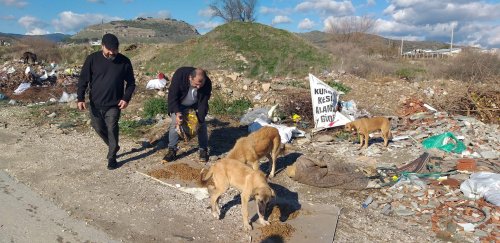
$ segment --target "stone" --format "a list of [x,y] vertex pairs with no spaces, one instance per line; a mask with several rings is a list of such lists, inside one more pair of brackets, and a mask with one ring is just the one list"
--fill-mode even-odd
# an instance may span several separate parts
[[54,112],[50,114],[46,117],[50,118],[53,118],[57,116],[58,115]]
[[161,97],[165,97],[166,95],[167,94],[163,91],[159,91],[158,90],[157,95]]
[[412,211],[407,209],[398,209],[394,211],[395,214],[399,216],[411,216],[415,214],[416,213]]
[[243,80],[243,84],[245,85],[249,85],[253,83],[253,80],[246,78],[244,79]]
[[53,98],[50,98],[49,101],[50,102],[55,103],[53,102],[57,102],[57,99]]
[[268,92],[269,91],[271,87],[271,83],[263,83],[262,85],[262,89],[264,92]]
[[315,139],[317,140],[315,141],[322,142],[332,142],[334,139],[334,137],[330,135],[321,135]]
[[16,100],[13,100],[13,99],[9,101],[8,104],[11,105],[16,105],[17,104]]
[[500,157],[498,154],[498,152],[494,151],[482,151],[484,152],[479,152],[482,157],[486,159],[496,159]]
[[297,145],[300,145],[298,146],[302,145],[307,144],[311,142],[311,140],[307,138],[303,138],[301,139],[297,139],[296,141]]
[[248,90],[248,85],[244,85],[243,88],[243,90],[246,90],[244,91]]
[[410,120],[419,120],[424,118],[428,115],[427,114],[426,112],[419,112],[421,113],[416,113],[411,116],[410,115]]
[[489,235],[488,233],[482,230],[478,229],[477,228],[474,232],[474,235],[481,238],[486,237]]

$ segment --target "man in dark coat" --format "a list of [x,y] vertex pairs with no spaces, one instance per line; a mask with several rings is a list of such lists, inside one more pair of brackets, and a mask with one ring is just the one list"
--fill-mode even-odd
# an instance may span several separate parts
[[135,80],[132,65],[129,59],[118,52],[119,42],[117,37],[112,34],[105,34],[102,39],[102,51],[98,51],[93,53],[88,56],[82,68],[77,91],[78,108],[81,110],[86,110],[85,97],[85,92],[89,86],[90,110],[91,124],[98,134],[108,146],[108,169],[114,169],[118,167],[116,159],[116,154],[120,148],[118,144],[119,127],[118,122],[122,110],[128,106],[135,88]]
[[169,140],[167,153],[163,159],[163,162],[169,162],[176,159],[177,144],[179,139],[179,136],[176,130],[177,126],[183,121],[183,112],[188,109],[192,109],[196,110],[196,114],[199,122],[198,140],[199,146],[199,157],[201,162],[208,162],[208,137],[207,126],[205,120],[209,107],[208,102],[210,98],[212,89],[212,82],[203,69],[191,67],[181,67],[174,72],[171,84],[169,87],[168,100],[168,111],[172,119],[169,130]]

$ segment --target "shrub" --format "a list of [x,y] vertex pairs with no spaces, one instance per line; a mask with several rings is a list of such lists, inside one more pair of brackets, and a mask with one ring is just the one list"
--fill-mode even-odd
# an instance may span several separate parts
[[459,80],[466,81],[476,82],[487,81],[495,78],[500,75],[500,58],[496,55],[485,53],[481,53],[477,51],[473,50],[468,50],[466,49],[460,54],[452,59],[450,64],[445,72],[446,77]]
[[336,82],[333,80],[329,81],[327,81],[327,84],[332,87],[338,91],[344,92],[346,95],[351,89],[351,88],[342,83],[338,82]]
[[395,73],[399,78],[402,78],[408,80],[413,80],[421,73],[425,73],[425,71],[424,69],[416,68],[409,68],[405,67],[397,70]]
[[219,115],[240,116],[244,114],[248,109],[252,107],[251,101],[245,98],[241,98],[233,101],[228,101],[224,99],[221,95],[217,94],[218,95],[214,95],[210,101],[210,111],[212,114]]
[[160,98],[150,98],[144,102],[144,117],[146,118],[150,118],[154,117],[158,114],[167,114],[168,110],[168,105],[166,99]]

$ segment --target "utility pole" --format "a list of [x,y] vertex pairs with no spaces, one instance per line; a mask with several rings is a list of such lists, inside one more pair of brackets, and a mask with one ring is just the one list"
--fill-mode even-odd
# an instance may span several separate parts
[[454,26],[452,25],[451,37],[450,48],[450,54],[451,54],[453,46],[453,38],[454,30]]
[[402,57],[403,53],[403,38],[402,36],[401,43],[400,54]]

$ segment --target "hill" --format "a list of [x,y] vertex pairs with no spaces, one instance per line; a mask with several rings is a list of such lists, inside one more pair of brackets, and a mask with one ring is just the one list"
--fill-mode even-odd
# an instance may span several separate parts
[[19,34],[1,33],[0,31],[0,40],[6,41],[12,44],[20,39],[28,37],[29,38],[39,38],[47,40],[54,42],[62,42],[68,39],[71,36],[65,34],[57,33],[42,35],[25,35]]
[[198,31],[191,25],[183,21],[173,19],[143,18],[138,18],[134,20],[111,21],[113,22],[94,25],[86,28],[74,35],[71,39],[77,41],[86,41],[94,39],[100,39],[104,33],[112,33],[118,36],[121,42],[126,43],[158,43],[162,42],[173,43],[178,43],[194,37],[199,36]]
[[292,75],[300,74],[302,77],[312,70],[320,71],[330,66],[331,57],[298,36],[290,32],[257,23],[231,22],[217,27],[210,32],[202,36],[172,47],[167,47],[160,50],[148,65],[148,69],[162,70],[170,70],[183,65],[193,65],[213,69],[226,69],[245,73],[251,76],[258,76],[262,77]]
[[[387,53],[387,49],[392,49],[392,52],[400,53],[401,40],[395,40],[382,37],[374,34],[357,33],[351,37],[350,42],[356,44],[359,48],[367,49],[372,53]],[[312,31],[310,32],[296,34],[323,49],[331,51],[333,43],[339,43],[346,40],[346,36],[327,33],[319,31]],[[445,48],[449,48],[449,44],[435,41],[404,41],[403,52],[410,51],[416,49],[428,49],[435,50]]]

